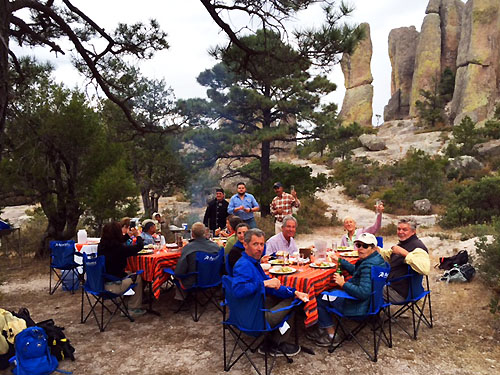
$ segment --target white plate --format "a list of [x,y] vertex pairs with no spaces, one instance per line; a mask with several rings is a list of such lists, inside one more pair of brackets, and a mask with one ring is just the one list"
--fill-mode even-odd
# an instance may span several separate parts
[[284,265],[284,261],[279,259],[272,259],[274,260],[270,260],[269,263],[273,265]]
[[169,243],[165,245],[167,246],[165,247],[170,248],[176,248],[179,246],[175,243]]
[[349,251],[341,253],[340,256],[345,257],[358,257],[359,255],[358,251],[356,250],[351,250],[353,251]]
[[318,265],[314,263],[312,263],[311,262],[310,267],[315,268],[327,269],[332,268],[336,268],[336,264],[334,263],[328,262],[321,262],[327,264],[328,263],[328,265]]
[[280,275],[286,275],[295,273],[297,271],[295,268],[286,266],[290,269],[290,270],[286,272],[282,272],[280,271],[282,267],[274,267],[269,270],[269,271],[271,274]]
[[136,254],[141,255],[150,254],[154,253],[154,250],[148,249],[144,249],[140,251]]

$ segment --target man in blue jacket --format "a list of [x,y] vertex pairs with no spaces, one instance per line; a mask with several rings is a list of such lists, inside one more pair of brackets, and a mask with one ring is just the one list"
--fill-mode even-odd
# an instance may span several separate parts
[[[298,298],[304,302],[308,302],[308,295],[290,288],[281,285],[279,279],[275,278],[269,278],[260,266],[260,260],[264,251],[265,239],[265,233],[259,229],[250,229],[245,233],[244,242],[245,251],[235,265],[233,270],[234,280],[234,293],[236,298],[243,298],[260,292],[264,287],[266,297],[264,307],[273,311],[290,305],[293,298]],[[277,348],[277,343],[282,342],[279,346],[279,351],[284,353],[289,356],[297,355],[300,351],[300,347],[286,342],[292,329],[288,329],[280,339],[280,330],[273,331],[271,341],[265,350],[272,353],[276,352]],[[265,315],[267,321],[272,328],[283,320],[288,311],[284,311],[276,313],[266,312]]]
[[[362,316],[368,312],[372,290],[371,273],[371,267],[376,266],[384,267],[385,263],[382,257],[378,252],[377,241],[376,237],[372,234],[368,233],[363,233],[358,236],[354,242],[355,249],[358,251],[359,259],[354,266],[342,258],[340,261],[341,268],[351,274],[352,278],[346,282],[343,275],[335,273],[334,280],[337,285],[350,295],[356,298],[355,300],[338,298],[333,301],[327,301],[318,298],[318,313],[319,329],[310,333],[306,334],[307,338],[313,340],[319,346],[329,346],[334,335],[334,323],[332,317],[326,308],[329,304],[336,309],[347,315],[354,316]],[[333,255],[334,261],[338,261],[337,257]]]

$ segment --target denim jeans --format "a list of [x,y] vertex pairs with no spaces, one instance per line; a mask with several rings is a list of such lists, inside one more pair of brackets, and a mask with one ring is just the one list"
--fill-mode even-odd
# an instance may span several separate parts
[[250,229],[257,228],[257,224],[255,219],[253,216],[252,218],[246,220],[242,220],[251,227],[250,228]]
[[332,307],[341,312],[343,312],[344,298],[338,298],[331,302],[323,300],[319,295],[317,299],[318,313],[318,322],[320,328],[328,328],[334,326],[334,323],[331,314],[327,311],[326,307]]

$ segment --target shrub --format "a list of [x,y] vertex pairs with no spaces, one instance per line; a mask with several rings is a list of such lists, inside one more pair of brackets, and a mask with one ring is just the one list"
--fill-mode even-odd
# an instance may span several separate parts
[[482,141],[483,137],[480,131],[475,128],[476,124],[472,121],[470,117],[466,116],[460,123],[459,125],[454,126],[452,131],[453,139],[450,143],[447,148],[446,153],[449,157],[455,157],[463,155],[475,155],[474,146]]
[[483,177],[481,180],[465,185],[458,186],[455,192],[455,196],[448,207],[441,221],[441,225],[445,227],[453,227],[471,224],[479,224],[492,222],[493,218],[500,217],[500,176],[494,176],[492,177]]
[[316,227],[338,225],[340,224],[335,212],[330,219],[324,214],[327,212],[328,206],[325,202],[313,196],[309,196],[301,199],[301,206],[297,213],[296,217],[298,222],[298,233],[311,233]]
[[489,287],[493,289],[494,295],[491,300],[490,305],[490,311],[494,314],[500,314],[500,222],[496,221],[494,225],[494,229],[495,231],[492,242],[488,243],[485,237],[481,237],[476,243],[476,249],[479,257],[477,267],[478,273]]

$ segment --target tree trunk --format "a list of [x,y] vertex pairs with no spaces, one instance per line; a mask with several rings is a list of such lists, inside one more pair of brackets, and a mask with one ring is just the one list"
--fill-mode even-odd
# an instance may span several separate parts
[[147,217],[151,217],[153,212],[153,206],[150,197],[150,189],[148,188],[141,188],[141,196],[144,208],[145,216]]
[[[6,114],[8,98],[8,87],[9,83],[8,78],[8,72],[9,62],[8,58],[9,34],[9,24],[10,16],[7,11],[9,3],[9,0],[0,0],[0,151],[4,149],[3,145],[4,141],[3,137],[6,120]],[[0,161],[2,157],[2,151],[0,153]]]
[[[263,140],[261,144],[261,156],[260,160],[261,172],[261,188],[263,193],[269,189],[271,189],[270,176],[270,164],[271,140]],[[263,111],[263,126],[264,132],[271,127],[271,112],[268,108]],[[264,217],[270,214],[269,202],[259,202],[261,213],[263,217]],[[270,96],[270,91],[266,87],[266,92],[267,96]]]

